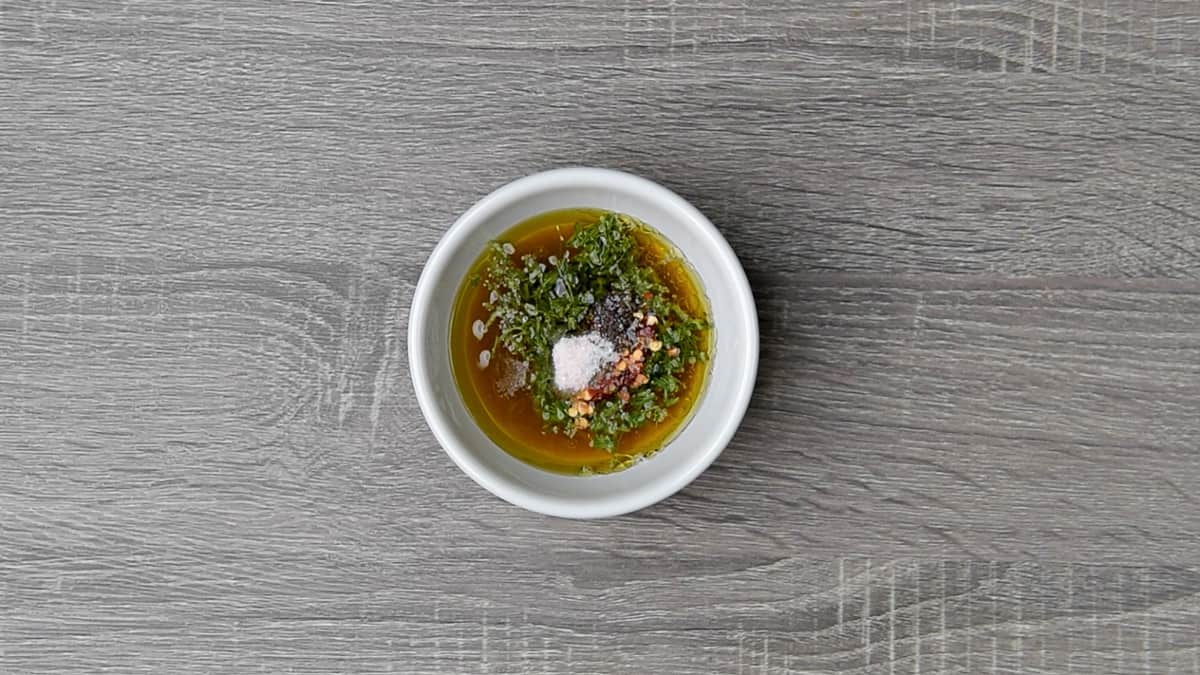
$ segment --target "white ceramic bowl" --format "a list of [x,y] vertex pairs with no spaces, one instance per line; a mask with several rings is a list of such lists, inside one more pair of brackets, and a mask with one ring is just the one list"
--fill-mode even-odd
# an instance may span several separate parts
[[[755,306],[746,276],[734,253],[709,220],[681,197],[653,182],[623,172],[593,168],[567,168],[544,172],[514,181],[483,198],[457,220],[434,249],[417,284],[409,317],[408,339],[410,368],[418,402],[432,432],[455,463],[477,483],[506,501],[540,513],[569,518],[601,518],[632,512],[657,502],[685,487],[716,459],[740,424],[753,390],[757,367],[759,339]],[[551,473],[519,461],[502,450],[478,428],[456,389],[449,354],[449,328],[453,301],[463,277],[489,241],[521,221],[543,212],[574,207],[588,207],[623,212],[656,228],[680,250],[698,274],[709,299],[715,331],[715,346],[705,391],[691,420],[661,452],[623,471],[605,475],[573,476]]]

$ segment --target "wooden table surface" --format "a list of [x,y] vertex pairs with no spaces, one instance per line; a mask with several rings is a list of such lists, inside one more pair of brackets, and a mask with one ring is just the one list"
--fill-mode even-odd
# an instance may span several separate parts
[[[0,2],[0,673],[435,672],[693,673],[1200,672],[1200,4],[1192,0],[745,2],[737,0],[433,2]],[[404,341],[410,298],[423,262],[452,219],[493,187],[536,170],[573,164],[619,167],[662,182],[690,199],[722,229],[747,268],[761,311],[763,361],[750,414],[720,461],[680,495],[626,518],[578,523],[529,514],[496,500],[456,469],[435,443],[414,402]]]

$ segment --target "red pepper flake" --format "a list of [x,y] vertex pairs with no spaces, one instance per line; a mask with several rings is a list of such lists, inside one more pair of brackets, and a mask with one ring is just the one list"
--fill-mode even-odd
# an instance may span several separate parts
[[[620,358],[606,371],[594,378],[589,387],[578,394],[575,400],[586,401],[596,401],[615,395],[623,402],[630,400],[630,390],[648,384],[648,379],[644,374],[646,352],[652,344],[663,347],[662,343],[657,339],[657,317],[647,312],[637,312],[638,325],[634,335],[634,343],[620,352]],[[652,296],[651,292],[643,295],[649,300]]]

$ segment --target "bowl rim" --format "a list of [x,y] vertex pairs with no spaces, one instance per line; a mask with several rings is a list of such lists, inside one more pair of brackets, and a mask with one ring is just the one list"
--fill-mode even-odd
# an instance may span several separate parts
[[[477,484],[508,503],[546,515],[580,519],[612,517],[643,509],[682,490],[712,464],[729,443],[743,419],[754,390],[759,357],[759,330],[756,306],[744,268],[724,237],[698,209],[674,192],[653,181],[623,171],[593,167],[563,167],[529,175],[500,186],[471,206],[448,228],[430,254],[415,287],[407,324],[409,368],[419,408],[434,437],[453,462]],[[701,453],[660,480],[647,483],[631,492],[598,499],[573,499],[539,493],[486,466],[451,436],[452,425],[436,403],[427,367],[420,355],[426,338],[434,280],[442,277],[453,253],[477,226],[505,206],[539,193],[567,188],[600,187],[635,193],[679,215],[681,221],[698,230],[724,270],[728,272],[738,299],[739,318],[747,333],[747,362],[733,385],[738,388],[734,404]],[[605,476],[562,476],[567,479],[590,480],[601,479]]]

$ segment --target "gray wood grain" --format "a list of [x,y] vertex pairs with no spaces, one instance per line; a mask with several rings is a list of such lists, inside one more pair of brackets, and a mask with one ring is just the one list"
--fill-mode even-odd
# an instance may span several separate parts
[[[1200,280],[1200,4],[1162,0],[1057,2],[665,3],[257,3],[0,3],[0,672],[1200,672]],[[489,189],[528,172],[569,164],[613,165],[659,180],[693,200],[723,230],[746,265],[762,312],[763,360],[756,397],[742,430],[714,468],[678,496],[630,517],[586,524],[539,518],[496,501],[455,470],[430,436],[413,401],[403,344],[412,289],[425,257],[453,218]]]

